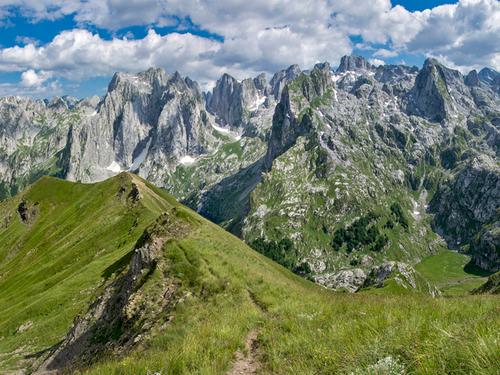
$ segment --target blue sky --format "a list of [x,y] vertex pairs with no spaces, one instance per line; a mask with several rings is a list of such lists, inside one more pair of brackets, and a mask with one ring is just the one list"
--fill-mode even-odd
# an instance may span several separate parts
[[498,70],[500,66],[500,2],[496,0],[435,1],[431,0],[259,0],[126,0],[0,0],[0,95],[30,95],[41,98],[66,94],[81,97],[103,94],[114,71],[140,71],[152,66],[162,67],[168,72],[178,71],[198,81],[207,90],[224,71],[241,78],[264,72],[270,74],[295,62],[305,69],[320,61],[328,61],[335,66],[342,55],[351,53],[365,56],[376,64],[402,63],[420,66],[427,56],[436,57],[448,65],[463,71],[488,66]]

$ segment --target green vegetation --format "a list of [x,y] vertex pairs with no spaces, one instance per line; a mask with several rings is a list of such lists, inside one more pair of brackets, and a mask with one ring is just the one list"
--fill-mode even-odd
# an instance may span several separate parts
[[297,261],[297,255],[293,246],[293,242],[288,239],[283,239],[278,242],[272,241],[267,241],[262,238],[258,238],[250,244],[251,247],[264,255],[280,264],[285,267],[289,269],[293,269]]
[[435,286],[445,295],[463,295],[468,293],[482,284],[487,280],[488,273],[480,270],[469,265],[470,258],[465,255],[452,251],[447,250],[425,258],[414,268],[428,281]]
[[408,229],[408,221],[405,215],[404,214],[402,209],[399,203],[398,204],[397,202],[392,204],[390,208],[392,213],[397,221],[403,228]]
[[[79,371],[92,374],[223,374],[230,368],[237,350],[242,349],[250,332],[257,332],[257,357],[263,374],[366,374],[386,366],[413,374],[496,374],[500,365],[498,298],[487,295],[452,298],[434,298],[422,294],[400,295],[365,293],[353,295],[331,292],[299,277],[245,245],[242,241],[174,201],[169,195],[132,175],[122,174],[105,182],[89,185],[70,183],[51,178],[43,178],[22,195],[3,202],[0,207],[0,218],[3,224],[0,234],[0,373],[30,366],[36,357],[45,355],[63,338],[77,315],[82,315],[108,284],[128,270],[131,251],[148,226],[163,212],[175,212],[175,220],[189,225],[189,232],[180,232],[163,243],[162,252],[168,268],[155,267],[141,287],[149,296],[162,296],[159,282],[166,277],[177,287],[178,303],[167,312],[158,314],[153,326],[133,350],[105,357],[91,367]],[[18,218],[16,210],[21,199],[39,206],[33,222],[27,225]],[[139,201],[128,198],[132,183],[136,184],[140,192]],[[114,332],[108,336],[99,337],[100,341],[110,340],[120,332]],[[144,301],[139,305],[148,311],[154,307]]]
[[389,241],[387,235],[381,233],[377,226],[376,226],[379,216],[371,212],[366,215],[356,220],[350,225],[345,228],[338,229],[334,234],[332,245],[335,250],[340,250],[345,243],[347,252],[351,252],[359,247],[363,246],[372,251],[381,251]]

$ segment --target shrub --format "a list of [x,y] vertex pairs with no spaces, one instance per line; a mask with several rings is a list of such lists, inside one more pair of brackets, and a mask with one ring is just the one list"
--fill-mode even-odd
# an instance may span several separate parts
[[282,239],[278,242],[272,240],[268,241],[263,238],[259,238],[250,243],[250,246],[259,252],[268,257],[287,268],[292,270],[296,263],[297,257],[296,251],[293,246],[293,242],[289,239]]
[[409,225],[406,216],[405,216],[399,203],[395,202],[390,207],[392,213],[395,217],[396,221],[405,229],[407,229]]
[[382,235],[377,225],[377,220],[380,216],[370,212],[368,214],[354,221],[351,225],[344,228],[340,228],[335,232],[331,243],[334,250],[339,251],[345,243],[347,252],[351,252],[360,247],[367,246],[375,251],[380,251],[388,241],[386,236]]

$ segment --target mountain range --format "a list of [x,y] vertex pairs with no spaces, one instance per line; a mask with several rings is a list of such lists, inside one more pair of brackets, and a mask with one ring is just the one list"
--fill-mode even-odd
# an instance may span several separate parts
[[161,69],[150,69],[139,74],[115,73],[104,96],[77,100],[66,96],[43,101],[24,97],[0,98],[0,192],[3,197],[12,196],[45,174],[83,183],[102,181],[123,172],[132,172],[169,192],[177,199],[243,239],[247,244],[293,271],[329,288],[354,292],[368,286],[374,273],[413,272],[413,266],[425,257],[449,248],[471,255],[471,265],[490,272],[500,271],[500,73],[488,68],[463,74],[429,58],[421,69],[400,65],[374,66],[360,56],[344,56],[336,70],[325,62],[303,72],[296,64],[273,75],[269,82],[264,74],[240,81],[225,73],[210,92],[203,92],[195,81],[176,73],[170,75]]

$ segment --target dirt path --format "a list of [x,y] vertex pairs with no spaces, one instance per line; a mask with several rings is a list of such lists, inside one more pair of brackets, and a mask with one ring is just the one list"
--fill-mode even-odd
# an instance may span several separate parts
[[[231,369],[225,375],[246,375],[259,374],[262,367],[260,360],[259,344],[257,339],[258,335],[258,330],[254,329],[248,335],[245,342],[245,351],[238,350],[235,354],[235,360]],[[262,302],[260,302],[253,292],[248,288],[248,296],[251,302],[265,315],[268,313],[267,308]]]
[[227,372],[226,375],[243,375],[258,374],[260,367],[260,362],[258,358],[258,350],[257,331],[251,331],[247,337],[245,344],[245,354],[240,350],[237,351],[235,356],[236,358],[230,371]]

